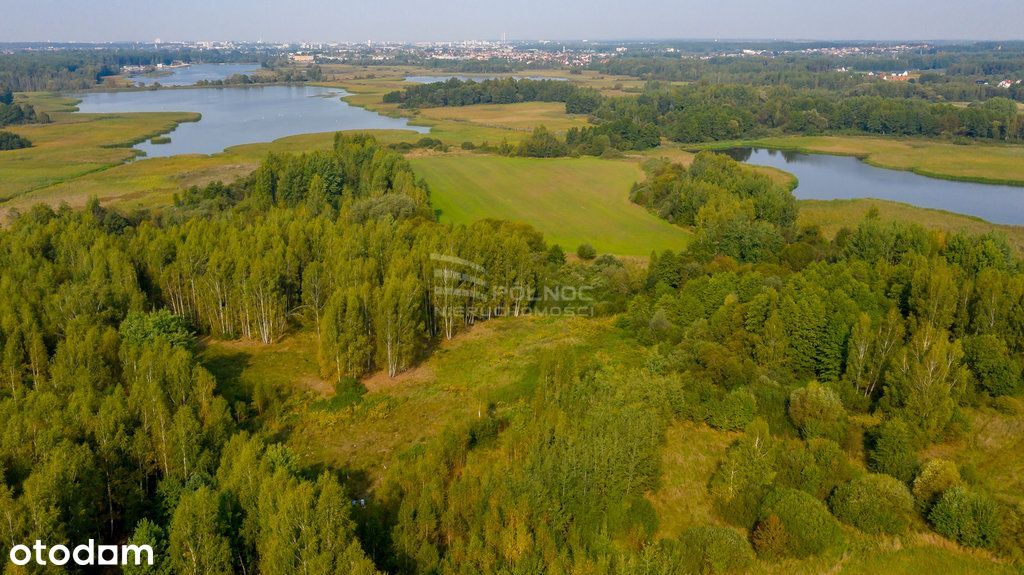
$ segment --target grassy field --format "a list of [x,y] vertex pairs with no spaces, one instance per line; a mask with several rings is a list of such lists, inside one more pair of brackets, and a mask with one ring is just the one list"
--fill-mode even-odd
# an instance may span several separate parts
[[725,524],[716,517],[711,496],[708,490],[708,482],[727,449],[741,434],[717,431],[705,425],[682,422],[668,428],[662,462],[662,480],[658,490],[647,495],[659,517],[658,536],[664,538],[678,537],[686,528],[709,524]]
[[107,114],[73,114],[75,100],[58,98],[51,95],[34,94],[22,99],[36,105],[51,116],[53,123],[9,126],[4,129],[26,137],[33,143],[34,147],[0,153],[0,202],[59,183],[71,181],[84,175],[104,170],[133,158],[138,153],[129,148],[133,144],[171,130],[182,122],[199,120],[199,115],[191,113]]
[[311,465],[329,465],[367,478],[369,487],[376,483],[405,450],[420,444],[452,424],[474,417],[490,404],[504,410],[530,394],[537,382],[539,361],[543,351],[562,345],[578,346],[599,361],[629,366],[638,362],[638,346],[608,320],[530,317],[493,320],[479,324],[451,341],[444,341],[422,365],[391,380],[382,374],[363,380],[368,391],[357,406],[337,408],[323,397],[332,386],[318,377],[315,334],[299,333],[272,345],[208,340],[201,354],[201,362],[216,375],[224,387],[220,391],[233,400],[250,397],[257,382],[269,382],[287,402],[281,421],[287,421],[289,444]]
[[857,156],[874,166],[908,171],[936,178],[1017,185],[1024,185],[1024,146],[974,144],[970,145],[956,145],[948,142],[913,138],[889,138],[865,136],[783,136],[740,142],[716,143],[713,147],[756,146],[813,153]]
[[490,104],[458,107],[429,108],[421,110],[418,117],[438,121],[448,121],[474,124],[488,127],[529,132],[539,125],[544,125],[553,132],[562,134],[573,127],[584,127],[590,124],[585,115],[570,115],[565,113],[565,104],[549,102],[527,102],[515,104]]
[[601,252],[623,255],[649,255],[652,250],[681,249],[690,239],[687,231],[662,220],[629,201],[628,195],[631,185],[644,177],[637,162],[625,160],[616,161],[591,158],[548,159],[517,158],[483,155],[431,155],[411,159],[414,168],[430,185],[433,203],[443,221],[468,222],[485,218],[499,218],[530,223],[544,233],[549,242],[557,243],[570,252],[583,243],[590,243]]

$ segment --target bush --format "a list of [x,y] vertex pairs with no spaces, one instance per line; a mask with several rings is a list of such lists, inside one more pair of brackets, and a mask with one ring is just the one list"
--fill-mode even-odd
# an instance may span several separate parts
[[868,455],[868,462],[871,469],[876,472],[890,475],[904,482],[909,484],[915,474],[919,463],[914,448],[909,428],[901,418],[893,418],[881,424],[872,436],[872,447]]
[[13,133],[5,131],[0,131],[0,151],[20,149],[33,146],[30,140]]
[[711,574],[742,571],[753,563],[754,555],[750,545],[742,535],[733,529],[717,526],[702,526],[688,529],[680,535],[680,540],[683,572]]
[[915,478],[912,491],[919,509],[926,511],[930,510],[944,492],[953,487],[960,485],[962,481],[958,468],[954,462],[942,459],[932,459],[924,464],[919,475]]
[[568,151],[566,145],[550,132],[543,125],[535,128],[531,136],[520,143],[516,151],[517,155],[521,156],[542,158],[561,157],[566,155]]
[[905,484],[890,476],[879,474],[865,474],[837,488],[830,500],[832,510],[839,519],[867,533],[874,534],[900,534],[907,530],[914,513],[914,501]]
[[822,502],[805,492],[793,489],[783,488],[771,491],[763,502],[753,537],[759,553],[769,556],[786,556],[800,558],[818,554],[841,545],[843,540],[839,524]]
[[975,377],[980,388],[994,397],[1017,394],[1021,389],[1021,367],[1019,363],[1011,358],[1005,342],[995,336],[987,334],[965,338],[964,343],[965,361]]
[[729,392],[720,400],[712,404],[708,418],[709,425],[717,429],[728,431],[743,429],[752,421],[755,415],[757,406],[756,401],[752,393],[744,388],[738,388]]
[[837,486],[847,481],[852,477],[854,468],[840,446],[832,440],[817,438],[806,442],[795,440],[786,442],[780,451],[779,456],[777,485],[802,490],[822,500],[826,500]]
[[999,542],[1000,528],[997,508],[994,501],[986,495],[971,491],[965,487],[957,486],[946,491],[932,509],[928,518],[936,532],[965,546],[991,548]]
[[745,433],[728,451],[725,457],[711,479],[710,490],[715,502],[716,508],[723,518],[736,525],[746,528],[753,526],[758,519],[762,501],[772,488],[776,473],[776,461],[775,448],[766,423],[760,419],[755,419],[747,428]]
[[469,141],[464,141],[461,145],[461,149],[472,151],[470,150],[475,150],[477,147],[473,142]]
[[838,442],[842,442],[846,434],[847,418],[845,410],[838,396],[831,390],[824,387],[816,381],[811,381],[806,387],[794,390],[790,395],[789,414],[791,419],[805,439],[820,437],[831,439]]
[[597,252],[595,248],[591,245],[585,243],[580,245],[577,249],[577,256],[584,260],[592,260],[597,257]]

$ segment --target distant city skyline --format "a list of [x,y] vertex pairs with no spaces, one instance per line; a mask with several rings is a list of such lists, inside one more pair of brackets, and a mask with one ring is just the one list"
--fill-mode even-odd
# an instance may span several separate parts
[[976,0],[970,3],[950,0],[862,0],[840,4],[813,0],[643,0],[628,3],[608,0],[518,0],[514,2],[395,0],[388,2],[358,0],[341,3],[322,0],[262,1],[212,0],[0,0],[5,17],[0,23],[0,41],[100,42],[123,41],[190,41],[219,40],[286,42],[318,41],[363,42],[370,40],[404,42],[500,39],[506,33],[509,40],[655,39],[864,40],[1024,40],[1024,2],[1017,0]]

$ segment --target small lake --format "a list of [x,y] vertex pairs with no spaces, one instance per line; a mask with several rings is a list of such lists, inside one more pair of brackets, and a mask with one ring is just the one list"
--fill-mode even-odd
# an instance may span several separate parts
[[882,199],[980,217],[992,223],[1024,225],[1024,187],[952,181],[926,177],[909,172],[874,167],[854,157],[799,153],[763,149],[740,148],[724,151],[734,158],[754,165],[769,166],[794,174],[800,182],[794,193],[797,198],[821,200],[867,198]]
[[227,63],[223,64],[192,64],[184,67],[166,68],[161,70],[171,73],[156,75],[138,75],[130,76],[128,80],[148,86],[158,83],[164,86],[188,86],[193,85],[200,81],[213,81],[222,80],[236,74],[248,74],[260,69],[260,63],[244,63],[240,64]]
[[407,119],[387,117],[349,104],[339,99],[349,94],[343,90],[305,85],[277,85],[256,87],[198,88],[81,94],[78,109],[84,113],[164,112],[197,112],[203,115],[201,121],[181,123],[169,136],[172,142],[165,144],[153,144],[147,141],[136,146],[150,157],[163,157],[181,154],[213,154],[235,145],[270,141],[287,136],[307,133],[377,129],[412,130],[422,134],[430,131],[427,127],[410,126]]
[[507,78],[538,80],[568,81],[566,78],[556,77],[534,76],[524,76],[508,74],[502,75],[444,75],[440,76],[424,75],[420,75],[406,76],[405,82],[424,84],[444,82],[454,78],[463,81],[470,81],[479,82],[492,79]]

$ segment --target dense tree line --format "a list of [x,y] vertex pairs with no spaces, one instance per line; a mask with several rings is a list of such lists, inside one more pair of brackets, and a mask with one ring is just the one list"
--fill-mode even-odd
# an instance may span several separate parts
[[384,103],[396,103],[408,108],[419,107],[462,106],[481,104],[503,104],[538,101],[566,103],[566,112],[573,114],[586,114],[592,112],[600,103],[601,97],[596,91],[578,86],[568,81],[506,78],[488,79],[479,82],[452,78],[443,82],[419,84],[384,95]]
[[957,137],[1006,141],[1021,141],[1024,137],[1024,118],[1013,101],[1005,98],[995,98],[964,107],[907,98],[871,95],[846,96],[824,91],[796,91],[786,88],[760,89],[752,86],[699,84],[668,88],[654,86],[639,97],[607,99],[592,115],[597,125],[628,120],[658,129],[663,136],[678,142],[701,142],[756,137],[773,134],[863,133],[904,136]]
[[8,86],[16,92],[47,91],[72,91],[92,88],[103,81],[105,77],[117,75],[123,66],[154,66],[158,64],[168,65],[176,61],[213,63],[265,61],[269,55],[262,53],[210,50],[198,51],[187,49],[143,49],[113,48],[109,49],[71,49],[51,51],[21,51],[0,55],[0,85]]
[[[765,86],[782,86],[794,89],[822,89],[844,94],[906,92],[916,97],[936,101],[978,101],[996,97],[1007,97],[1024,102],[1024,89],[1018,84],[1005,89],[997,86],[1003,79],[1019,79],[1024,76],[1023,49],[1017,42],[998,47],[983,43],[972,46],[933,48],[924,52],[910,51],[889,56],[835,56],[777,53],[783,46],[776,44],[757,46],[752,43],[733,46],[737,52],[743,49],[768,50],[770,54],[760,55],[695,57],[699,48],[687,45],[687,56],[682,58],[646,53],[616,57],[593,64],[591,68],[602,73],[636,77],[648,80]],[[908,70],[919,71],[921,75],[907,82],[889,82],[882,80],[881,73],[901,73]],[[714,46],[714,51],[727,50],[727,45]]]

